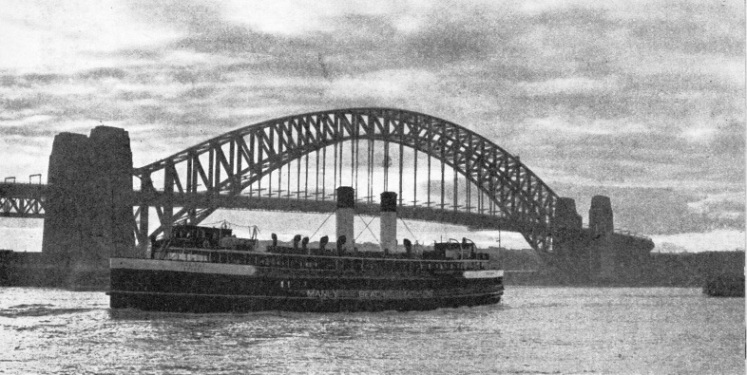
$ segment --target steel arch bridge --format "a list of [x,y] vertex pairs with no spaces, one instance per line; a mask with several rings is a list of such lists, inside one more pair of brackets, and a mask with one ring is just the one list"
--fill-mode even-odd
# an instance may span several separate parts
[[[343,169],[358,186],[360,164],[361,142],[367,143],[365,168],[369,201],[372,195],[371,181],[376,178],[373,173],[375,154],[381,154],[382,149],[373,149],[372,145],[383,142],[384,186],[388,183],[388,171],[396,154],[390,156],[389,144],[397,145],[399,149],[399,205],[402,206],[404,148],[414,153],[413,196],[428,195],[423,207],[445,210],[445,166],[449,166],[454,172],[453,198],[451,207],[455,212],[459,208],[509,220],[533,248],[544,253],[552,251],[553,224],[558,196],[534,173],[514,156],[481,135],[449,121],[413,111],[384,108],[350,108],[299,114],[266,121],[228,132],[153,163],[134,170],[134,176],[140,179],[140,194],[152,199],[141,199],[136,212],[136,239],[143,245],[148,236],[168,231],[173,224],[199,223],[225,204],[225,197],[238,197],[246,190],[259,194],[266,190],[272,195],[272,186],[265,190],[261,184],[272,184],[272,173],[281,176],[283,166],[291,175],[291,163],[295,161],[298,174],[296,198],[316,201],[325,199],[324,182],[332,171],[335,186],[343,180]],[[431,200],[431,159],[440,164],[440,202]],[[417,193],[417,162],[423,157],[427,157],[427,192]],[[458,177],[466,180],[467,205],[459,206],[457,192]],[[154,207],[160,223],[155,232],[149,233],[148,210]],[[310,193],[308,183],[312,168],[315,174],[316,189]],[[328,148],[334,153],[334,167],[329,169],[326,161]],[[301,194],[301,168],[305,173],[305,191]],[[470,196],[475,191],[478,206],[471,207]],[[290,176],[287,181],[287,198],[291,197]],[[309,167],[310,154],[315,156],[312,160],[314,168]],[[348,153],[344,151],[344,143],[349,143]],[[276,185],[282,190],[280,176]],[[322,176],[321,193],[319,185],[320,172]]]

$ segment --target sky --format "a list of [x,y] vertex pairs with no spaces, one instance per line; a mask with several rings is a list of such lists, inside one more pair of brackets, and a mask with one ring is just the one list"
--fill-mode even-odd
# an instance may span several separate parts
[[291,114],[348,107],[393,107],[425,113],[473,129],[516,156],[559,194],[576,199],[578,211],[586,219],[592,195],[601,194],[611,196],[616,226],[653,237],[659,252],[745,249],[745,9],[742,1],[496,1],[492,0],[444,1],[407,0],[387,1],[22,1],[0,0],[0,159],[0,177],[15,176],[23,182],[29,174],[46,173],[54,134],[65,131],[86,134],[100,124],[126,128],[131,138],[135,167],[145,165],[225,132],[251,124]]

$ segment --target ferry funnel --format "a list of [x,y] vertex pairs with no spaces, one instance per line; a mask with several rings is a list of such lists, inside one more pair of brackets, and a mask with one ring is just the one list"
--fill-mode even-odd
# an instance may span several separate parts
[[393,192],[384,192],[381,194],[380,213],[380,231],[381,247],[382,251],[393,253],[398,251],[397,246],[397,221],[396,202],[397,194]]
[[336,230],[336,239],[344,235],[347,240],[343,247],[345,248],[354,249],[354,226],[355,204],[355,193],[353,188],[348,186],[342,186],[337,188]]

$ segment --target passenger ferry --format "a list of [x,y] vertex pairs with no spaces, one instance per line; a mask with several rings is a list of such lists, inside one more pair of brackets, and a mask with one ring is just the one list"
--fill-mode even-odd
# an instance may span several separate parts
[[309,237],[295,236],[291,245],[280,245],[276,235],[272,233],[272,242],[262,249],[254,232],[251,238],[236,238],[231,229],[188,225],[173,226],[168,237],[152,240],[150,258],[111,258],[110,307],[182,312],[235,312],[272,310],[319,312],[340,311],[425,310],[437,308],[494,304],[500,302],[503,291],[503,271],[484,253],[480,253],[472,242],[466,239],[435,243],[431,249],[426,250],[416,247],[407,239],[403,240],[403,251],[399,251],[396,242],[396,193],[382,193],[381,210],[381,251],[359,251],[348,238],[353,238],[354,192],[349,186],[337,189],[337,241],[333,246],[326,235],[320,239],[318,248],[309,247]]

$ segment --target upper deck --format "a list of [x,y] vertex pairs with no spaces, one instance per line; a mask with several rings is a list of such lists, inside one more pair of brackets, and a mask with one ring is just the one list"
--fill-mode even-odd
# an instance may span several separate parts
[[236,238],[229,228],[212,228],[188,225],[175,227],[168,239],[152,240],[152,249],[151,258],[157,260],[200,262],[223,264],[246,265],[262,268],[269,272],[292,272],[296,274],[353,275],[375,275],[382,276],[403,275],[416,276],[461,274],[465,271],[494,270],[499,268],[495,263],[491,263],[488,254],[478,252],[474,243],[466,239],[437,243],[430,249],[412,245],[408,239],[403,240],[405,252],[372,251],[360,251],[354,246],[346,248],[344,237],[340,237],[334,245],[329,243],[327,236],[321,238],[318,247],[310,247],[307,239],[296,234],[291,246],[280,245],[276,235],[272,234],[272,243],[260,252],[255,230],[251,239]]
[[469,271],[499,269],[485,256],[480,259],[438,259],[408,258],[400,256],[385,256],[382,252],[379,257],[375,257],[370,254],[363,256],[357,256],[353,254],[339,255],[331,254],[321,255],[275,252],[215,249],[185,248],[174,247],[153,253],[153,259],[165,260],[248,265],[267,268],[280,272],[293,272],[305,274],[314,273],[345,275],[397,275],[424,276],[440,274],[455,274]]

